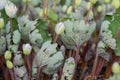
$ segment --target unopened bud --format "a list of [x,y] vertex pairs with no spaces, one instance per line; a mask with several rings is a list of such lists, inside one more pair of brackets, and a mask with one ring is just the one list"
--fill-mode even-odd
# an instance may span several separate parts
[[11,2],[8,2],[5,7],[6,14],[11,18],[14,18],[17,12],[17,8],[16,5]]
[[30,44],[23,44],[23,51],[24,55],[29,55],[31,52],[32,48]]
[[76,6],[80,6],[81,2],[81,0],[75,0],[75,2]]
[[98,6],[97,9],[98,12],[101,12],[102,11],[102,7],[100,6]]
[[70,6],[67,11],[68,16],[72,11],[73,7],[71,6]]
[[4,57],[6,60],[10,60],[12,56],[10,51],[6,51]]
[[111,0],[104,0],[106,1],[104,2],[108,4],[110,1]]
[[94,4],[98,1],[96,0],[90,0],[91,3]]
[[64,5],[62,9],[62,10],[64,13],[67,9],[67,5]]
[[120,72],[120,66],[118,62],[114,62],[116,63],[113,63],[112,68],[113,73],[115,74],[119,74]]
[[112,6],[116,9],[118,9],[120,6],[120,1],[118,0],[112,0]]
[[13,67],[13,63],[9,60],[7,60],[6,63],[6,65],[8,69],[12,69]]
[[90,9],[91,4],[92,6],[91,2],[88,2],[87,5],[87,9]]
[[65,28],[64,24],[61,22],[57,24],[55,28],[55,31],[57,35],[59,35],[64,32]]

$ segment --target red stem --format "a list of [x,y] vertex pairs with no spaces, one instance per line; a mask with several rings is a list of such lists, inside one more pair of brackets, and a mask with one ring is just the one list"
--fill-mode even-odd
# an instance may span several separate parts
[[95,75],[96,75],[97,78],[100,73],[105,63],[105,60],[101,58],[100,58],[96,71]]
[[12,80],[15,80],[14,74],[12,70],[13,69],[8,69]]
[[53,41],[55,43],[57,41],[58,37],[58,35],[56,35]]
[[40,80],[39,77],[40,77],[41,67],[39,65],[37,74],[36,79],[36,80]]
[[96,53],[93,66],[91,76],[93,80],[95,76],[96,66],[97,68],[98,57],[98,53],[96,51]]
[[29,56],[30,55],[25,55],[25,58],[28,69],[29,76],[29,80],[31,80],[31,76],[32,72],[30,63]]

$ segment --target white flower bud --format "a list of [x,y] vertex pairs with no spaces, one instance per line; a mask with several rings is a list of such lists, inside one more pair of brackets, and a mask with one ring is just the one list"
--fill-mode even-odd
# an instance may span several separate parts
[[118,0],[112,0],[112,6],[116,9],[118,9],[120,6],[120,1]]
[[97,9],[98,12],[101,12],[102,10],[102,6],[98,6]]
[[1,30],[4,26],[4,19],[2,18],[0,18],[0,28]]
[[8,69],[12,69],[13,67],[13,63],[9,60],[7,60],[6,63],[6,65]]
[[67,9],[67,5],[64,5],[62,9],[62,10],[64,13]]
[[87,5],[87,9],[89,9],[92,4],[90,3],[92,2],[88,2]]
[[0,10],[4,8],[6,4],[6,0],[0,0]]
[[104,2],[108,4],[110,1],[111,0],[104,0],[106,1]]
[[10,51],[6,51],[4,57],[6,60],[10,60],[12,56]]
[[23,52],[25,55],[29,55],[30,54],[32,49],[31,45],[27,43],[28,44],[23,44]]
[[17,12],[17,8],[16,5],[11,2],[8,2],[5,7],[6,14],[11,18],[14,18]]
[[120,72],[120,66],[118,62],[114,62],[116,63],[113,63],[112,68],[113,73],[115,74],[119,74]]
[[81,2],[81,0],[75,0],[75,2],[76,6],[80,6]]
[[90,0],[92,4],[95,4],[97,1],[98,0]]
[[67,10],[67,14],[69,15],[72,11],[73,7],[71,5]]
[[55,28],[55,31],[57,35],[59,35],[64,32],[65,28],[64,24],[61,22],[57,24]]

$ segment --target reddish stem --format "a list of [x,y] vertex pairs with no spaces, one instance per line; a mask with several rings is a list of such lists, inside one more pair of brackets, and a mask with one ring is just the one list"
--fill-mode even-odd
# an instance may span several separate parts
[[15,80],[14,74],[12,70],[13,69],[8,69],[9,72],[12,80]]
[[100,57],[99,61],[96,71],[95,75],[96,75],[97,78],[100,73],[105,63],[105,60],[101,58]]
[[41,68],[39,65],[37,74],[36,79],[37,80],[39,80],[40,76]]
[[29,76],[29,80],[31,80],[31,75],[32,73],[31,66],[29,58],[29,55],[25,55],[25,59],[28,69]]
[[34,55],[34,51],[33,48],[30,55],[31,59],[31,67],[34,59],[35,53]]
[[56,35],[53,41],[55,43],[57,41],[58,37],[58,35]]
[[96,66],[97,68],[98,57],[98,53],[96,51],[96,53],[93,66],[91,76],[93,80],[95,76]]

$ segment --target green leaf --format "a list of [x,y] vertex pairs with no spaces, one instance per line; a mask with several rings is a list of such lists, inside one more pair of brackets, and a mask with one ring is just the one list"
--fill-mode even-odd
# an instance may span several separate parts
[[13,33],[13,40],[14,44],[18,44],[19,43],[21,39],[21,35],[19,31],[17,30],[16,29]]
[[10,45],[10,50],[15,53],[16,53],[18,49],[18,45]]
[[115,54],[118,56],[120,56],[120,34],[118,34],[118,30],[120,30],[120,8],[118,9],[117,10],[112,16],[107,16],[109,15],[105,16],[105,20],[107,20],[111,23],[109,29],[110,27],[111,32],[112,30],[113,37],[116,37],[117,34],[118,36],[117,35],[118,38],[116,40],[116,44],[117,46],[115,50]]
[[48,30],[47,22],[45,21],[43,21],[39,19],[37,22],[38,22],[36,25],[36,29],[38,29],[42,36],[44,42],[45,41],[50,40],[52,38],[48,35],[47,28]]
[[19,30],[20,31],[22,40],[26,42],[29,41],[29,33],[37,27],[35,26],[37,22],[37,20],[32,21],[30,20],[29,19],[27,15],[25,15],[23,16],[18,18],[18,22]]
[[40,34],[38,29],[36,29],[29,35],[30,41],[32,44],[41,45],[41,44],[43,40],[43,39],[41,35],[42,34]]
[[12,27],[13,31],[17,29],[18,29],[18,23],[15,17],[14,19],[13,17],[12,22]]
[[0,56],[2,53],[3,55],[6,49],[6,40],[4,36],[1,36],[0,39]]
[[58,20],[58,15],[51,9],[50,8],[48,15],[48,16],[51,20],[56,21]]

